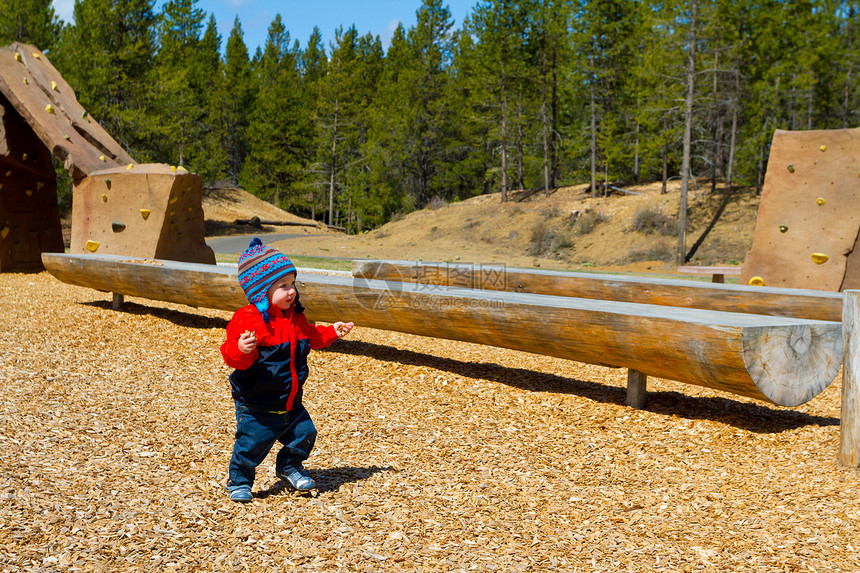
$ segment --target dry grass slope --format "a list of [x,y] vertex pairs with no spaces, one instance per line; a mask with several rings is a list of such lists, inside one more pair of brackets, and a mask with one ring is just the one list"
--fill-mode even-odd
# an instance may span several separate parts
[[[662,195],[658,184],[630,188],[641,195],[616,194],[592,199],[584,186],[559,189],[546,198],[543,194],[512,193],[512,201],[502,204],[498,194],[481,196],[457,203],[436,205],[409,214],[378,229],[359,236],[331,234],[323,242],[314,237],[291,239],[277,245],[286,252],[299,255],[488,263],[504,263],[515,266],[573,269],[586,267],[622,270],[642,270],[667,271],[674,268],[674,256],[677,246],[679,186],[676,182]],[[702,186],[689,192],[687,247],[691,248],[720,212],[693,259],[693,264],[710,265],[741,264],[752,241],[758,197],[752,189],[739,189],[731,193]],[[650,213],[651,220],[663,222],[658,228],[636,226],[637,214]]]

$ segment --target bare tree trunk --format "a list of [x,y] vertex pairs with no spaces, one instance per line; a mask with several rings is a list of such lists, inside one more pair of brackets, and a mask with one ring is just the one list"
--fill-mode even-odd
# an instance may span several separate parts
[[553,43],[552,62],[552,77],[551,108],[551,128],[550,135],[551,139],[550,152],[550,176],[549,187],[555,188],[557,176],[557,145],[556,145],[558,130],[558,75],[557,46]]
[[591,128],[591,198],[596,197],[597,141],[596,143],[596,121],[594,73],[594,58],[593,53],[590,56],[591,71],[590,94]]
[[541,111],[543,155],[543,171],[545,196],[549,197],[550,193],[549,158],[549,141],[546,93],[546,87],[545,82],[542,88],[542,100]]
[[719,57],[720,53],[716,50],[713,73],[712,94],[712,127],[713,151],[711,177],[711,192],[715,191],[717,178],[722,174],[720,170],[721,162],[720,155],[721,157],[722,118],[720,112],[721,107],[718,103],[719,91],[718,77]]
[[797,105],[796,98],[796,74],[792,73],[791,88],[790,109],[791,123],[790,121],[791,130],[796,130],[796,119],[797,113],[796,109]]
[[508,186],[507,179],[507,124],[508,120],[507,115],[507,105],[506,82],[503,76],[502,85],[502,113],[501,136],[501,199],[502,203],[507,202],[507,190]]
[[331,160],[329,190],[329,198],[328,225],[334,225],[334,200],[336,184],[336,172],[337,166],[336,162],[338,118],[339,110],[339,99],[336,95],[335,102],[335,106],[332,133]]
[[844,93],[843,116],[843,128],[849,128],[849,119],[850,109],[849,107],[851,87],[851,79],[853,63],[850,62],[847,72]]
[[[846,77],[843,101],[843,128],[849,128],[849,119],[851,111],[850,106],[850,98],[852,82],[853,63],[853,59],[849,57],[848,67]],[[850,7],[847,22],[847,31],[846,35],[847,47],[847,53],[853,53],[853,29],[854,7]]]
[[638,121],[636,123],[635,134],[636,132],[634,151],[634,160],[633,171],[634,181],[638,182],[639,180],[640,162],[639,158],[640,130],[640,125]]
[[686,255],[687,198],[688,188],[688,178],[690,174],[691,150],[691,143],[695,81],[696,36],[697,16],[697,0],[692,0],[690,4],[691,10],[687,68],[686,72],[687,88],[685,107],[685,115],[681,172],[681,194],[679,210],[679,228],[677,260],[678,264],[684,264]]
[[662,153],[662,181],[661,194],[667,194],[668,169],[668,143],[664,143]]
[[523,109],[522,94],[520,91],[517,95],[517,185],[519,189],[524,189],[524,147],[523,124]]
[[728,162],[726,176],[726,187],[731,188],[733,181],[733,167],[736,145],[740,92],[740,74],[739,65],[736,64],[735,73],[735,92],[733,100],[732,119],[732,124],[730,138],[730,144]]

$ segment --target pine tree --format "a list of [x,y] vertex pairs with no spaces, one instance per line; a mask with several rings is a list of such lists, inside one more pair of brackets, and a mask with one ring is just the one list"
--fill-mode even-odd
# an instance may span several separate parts
[[518,112],[519,98],[527,88],[528,56],[523,39],[529,37],[530,20],[527,16],[532,3],[527,0],[486,0],[475,7],[467,32],[477,37],[475,59],[478,75],[489,98],[489,104],[486,108],[487,120],[493,124],[493,136],[499,144],[499,181],[502,202],[507,201],[511,141],[516,140],[516,128],[522,123],[522,116]]
[[226,152],[221,143],[220,127],[223,123],[223,108],[220,96],[224,79],[221,60],[221,41],[214,16],[210,16],[205,32],[198,46],[198,53],[193,71],[194,84],[199,91],[199,105],[203,111],[199,126],[200,140],[196,154],[193,158],[192,168],[207,182],[214,182],[224,176],[226,165]]
[[74,24],[64,29],[59,57],[51,59],[76,91],[78,100],[131,155],[140,161],[148,161],[153,153],[150,147],[153,138],[151,76],[155,50],[155,25],[157,18],[153,12],[153,0],[75,0]]
[[299,58],[298,45],[290,47],[290,36],[278,14],[270,25],[265,49],[257,65],[256,70],[259,87],[248,130],[249,149],[247,158],[240,174],[240,181],[247,190],[285,209],[300,203],[299,192],[299,181],[311,148],[312,130],[309,113],[301,107],[304,97],[298,68]]
[[52,5],[52,0],[0,0],[0,45],[6,45],[13,42],[20,42],[34,45],[45,53],[50,55],[52,50],[58,41],[63,24],[56,14]]
[[157,64],[153,72],[153,85],[156,92],[160,136],[158,140],[159,152],[157,160],[188,166],[208,180],[216,179],[219,173],[218,165],[210,163],[211,158],[210,152],[215,147],[210,140],[211,118],[208,86],[218,74],[217,57],[220,42],[210,20],[208,43],[208,52],[204,52],[200,34],[203,24],[204,12],[196,7],[197,0],[170,0],[164,5],[159,28],[160,48],[157,57]]
[[225,172],[227,177],[232,183],[237,184],[248,153],[248,129],[250,118],[256,95],[256,86],[251,74],[251,66],[240,21],[237,16],[227,42],[223,65],[223,80],[216,85],[216,107],[220,108],[220,129],[221,145],[226,157]]
[[569,12],[571,6],[570,2],[555,0],[541,0],[535,8],[534,43],[533,51],[534,55],[533,67],[538,85],[539,107],[538,119],[540,128],[540,140],[542,156],[542,174],[545,193],[548,197],[551,189],[555,187],[558,175],[559,111],[560,72],[562,64],[567,55],[567,49],[572,43],[568,30],[571,16]]

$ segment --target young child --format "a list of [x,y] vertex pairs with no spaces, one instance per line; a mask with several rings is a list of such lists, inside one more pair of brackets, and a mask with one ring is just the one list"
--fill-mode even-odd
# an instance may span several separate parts
[[337,322],[327,327],[310,325],[304,315],[295,283],[297,272],[295,267],[285,255],[255,238],[238,259],[239,282],[251,304],[236,311],[227,326],[227,338],[220,348],[226,364],[236,369],[229,377],[235,406],[237,425],[227,487],[230,499],[239,503],[253,500],[252,487],[257,466],[264,460],[276,441],[283,445],[276,457],[276,475],[295,490],[308,491],[317,485],[302,466],[314,445],[317,432],[307,411],[302,404],[303,385],[308,376],[307,356],[310,350],[327,346],[353,329],[353,323]]

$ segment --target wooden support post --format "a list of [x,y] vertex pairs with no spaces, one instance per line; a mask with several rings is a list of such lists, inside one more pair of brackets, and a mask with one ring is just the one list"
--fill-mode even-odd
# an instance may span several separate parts
[[124,295],[114,292],[112,294],[112,310],[119,310],[122,306],[124,302]]
[[647,396],[646,383],[647,385],[647,376],[641,372],[633,369],[628,369],[628,382],[626,400],[626,405],[638,409],[644,409]]
[[843,309],[843,356],[841,401],[840,434],[838,461],[841,465],[849,467],[860,467],[860,380],[857,375],[860,371],[860,290],[845,290],[844,294]]

